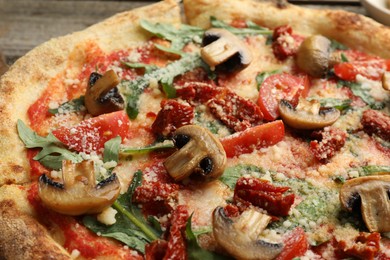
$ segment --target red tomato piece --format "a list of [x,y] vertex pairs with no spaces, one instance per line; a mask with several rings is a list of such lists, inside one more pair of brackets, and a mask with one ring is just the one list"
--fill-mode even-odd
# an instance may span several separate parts
[[129,126],[130,122],[124,110],[102,115],[83,121],[79,124],[73,127],[61,127],[53,131],[53,135],[68,147],[78,152],[83,152],[90,153],[94,151],[99,152],[103,148],[105,142],[115,137],[120,136],[124,139],[129,131]]
[[295,106],[298,102],[300,97],[306,97],[309,90],[310,84],[309,79],[307,75],[300,76],[296,76],[286,73],[278,74],[272,75],[265,79],[263,83],[261,84],[259,93],[258,104],[263,114],[265,120],[272,121],[279,117],[279,112],[278,107],[280,100],[285,99],[287,100]]
[[347,135],[343,130],[333,127],[327,127],[322,130],[314,131],[310,136],[316,140],[310,141],[310,148],[316,158],[320,161],[325,163],[331,158],[344,146],[346,139]]
[[351,256],[357,257],[359,259],[365,259],[370,260],[374,259],[378,252],[380,248],[380,243],[381,237],[380,233],[374,232],[373,233],[361,232],[356,238],[355,236],[353,243],[349,243],[345,241],[339,241],[338,246],[336,253],[343,258],[347,258]]
[[383,74],[387,69],[387,60],[376,59],[378,60],[362,61],[349,62],[339,63],[334,65],[334,71],[335,75],[341,79],[348,81],[355,81],[358,74],[359,74],[369,79],[374,80],[380,80]]
[[278,60],[284,60],[290,56],[294,56],[297,52],[299,47],[304,39],[303,37],[295,34],[294,35],[291,27],[287,25],[283,25],[285,26],[281,26],[274,29],[273,37],[272,49],[275,56]]
[[291,188],[287,187],[278,187],[273,185],[267,181],[254,178],[240,178],[237,182],[234,192],[234,202],[240,202],[243,200],[249,202],[253,205],[261,208],[266,210],[270,215],[277,216],[287,216],[290,209],[295,199],[295,195],[293,194],[284,195],[285,192]]
[[221,139],[221,142],[224,148],[226,153],[229,158],[243,154],[252,152],[256,149],[273,145],[281,141],[284,137],[284,123],[280,120],[264,124],[249,128],[241,132],[238,132],[234,134]]
[[284,238],[284,247],[283,251],[279,254],[276,260],[290,260],[295,258],[296,257],[304,255],[308,248],[308,242],[305,233],[303,229],[299,227],[297,227],[289,234]]

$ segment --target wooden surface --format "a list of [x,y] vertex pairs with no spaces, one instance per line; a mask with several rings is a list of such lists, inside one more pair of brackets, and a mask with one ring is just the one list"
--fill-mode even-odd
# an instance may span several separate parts
[[[54,37],[63,35],[83,29],[116,13],[152,3],[155,1],[121,1],[99,0],[0,0],[0,75],[3,70],[1,53],[3,54],[6,64],[10,65],[18,58],[39,44],[48,40]],[[312,4],[313,0],[290,0],[292,2],[313,8],[337,8],[359,13],[365,14],[364,10],[360,5],[358,0],[321,0],[320,4]]]

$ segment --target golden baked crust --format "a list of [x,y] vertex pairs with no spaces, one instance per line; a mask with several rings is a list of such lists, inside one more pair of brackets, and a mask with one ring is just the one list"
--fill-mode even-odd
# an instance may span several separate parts
[[25,187],[14,185],[5,185],[0,188],[0,233],[2,234],[0,237],[0,259],[70,259],[70,255],[58,244],[51,238],[47,230],[32,216],[33,214],[32,210],[28,204]]
[[288,24],[299,33],[304,34],[321,34],[327,37],[338,41],[352,48],[378,55],[384,58],[390,58],[390,50],[384,47],[390,45],[390,28],[380,24],[365,16],[340,10],[310,9],[297,6],[284,2],[264,2],[248,0],[183,0],[184,8],[187,20],[190,24],[206,28],[210,27],[210,15],[227,22],[238,19],[250,20],[260,25],[270,28]]
[[28,116],[26,112],[31,104],[39,98],[50,80],[60,73],[64,73],[70,62],[73,67],[78,65],[83,66],[83,57],[79,47],[92,41],[96,42],[103,51],[111,51],[131,47],[147,39],[148,35],[141,31],[137,21],[142,18],[147,17],[151,20],[176,24],[180,23],[180,10],[175,0],[168,0],[159,3],[134,10],[118,14],[83,31],[51,40],[39,46],[18,60],[0,80],[0,119],[1,123],[0,130],[0,170],[0,185],[14,183],[25,183],[29,181],[29,164],[26,158],[26,150],[19,138],[16,129],[16,123],[18,119],[28,123]]

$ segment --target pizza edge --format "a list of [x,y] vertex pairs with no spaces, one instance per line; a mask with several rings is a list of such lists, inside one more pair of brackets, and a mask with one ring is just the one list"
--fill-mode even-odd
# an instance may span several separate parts
[[283,1],[271,2],[264,2],[249,0],[231,1],[215,0],[183,0],[185,14],[189,24],[206,28],[210,26],[210,16],[214,16],[218,19],[229,22],[238,19],[250,20],[258,24],[272,29],[279,26],[288,24],[297,32],[301,34],[319,34],[335,40],[352,48],[381,56],[384,58],[390,58],[390,50],[382,48],[390,43],[390,28],[362,15],[341,10],[316,9],[312,9],[296,6]]

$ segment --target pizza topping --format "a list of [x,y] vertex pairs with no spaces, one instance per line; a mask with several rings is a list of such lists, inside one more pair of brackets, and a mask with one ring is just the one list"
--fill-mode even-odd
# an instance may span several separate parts
[[300,46],[296,55],[296,61],[299,68],[308,74],[314,77],[320,77],[324,75],[328,69],[330,56],[330,48],[331,44],[330,40],[323,36],[319,35],[314,35],[305,39]]
[[89,85],[87,88],[85,96],[85,105],[88,111],[91,115],[95,116],[120,110],[124,109],[124,101],[118,90],[116,86],[120,83],[119,78],[113,70],[109,70],[102,76],[96,73],[92,73],[89,80]]
[[352,179],[345,182],[340,191],[340,201],[344,208],[350,211],[360,210],[365,223],[370,232],[390,232],[390,175],[380,175],[378,176],[368,176]]
[[375,134],[380,137],[387,141],[390,141],[390,117],[379,111],[369,109],[363,112],[363,117],[362,115],[361,123],[363,127],[364,132],[365,132],[370,135]]
[[98,213],[102,211],[113,203],[119,195],[120,189],[120,184],[118,179],[114,173],[108,178],[96,184],[94,165],[93,161],[85,161],[75,164],[70,161],[64,160],[62,168],[62,176],[63,182],[55,182],[44,174],[39,178],[39,195],[46,206],[51,209],[57,212],[68,215],[77,215]]
[[277,74],[271,75],[264,80],[260,87],[259,93],[259,97],[257,102],[263,114],[265,120],[272,121],[278,118],[280,114],[278,106],[279,106],[279,102],[283,99],[287,100],[295,106],[297,105],[300,97],[306,97],[309,90],[310,84],[309,79],[307,75],[300,75],[298,76],[285,73]]
[[250,153],[256,150],[261,148],[270,146],[275,144],[281,141],[284,137],[285,132],[283,123],[280,119],[276,121],[252,127],[240,132],[231,135],[223,138],[221,142],[225,150],[227,157],[230,158],[241,155],[241,154]]
[[204,61],[210,66],[212,70],[216,69],[217,70],[231,72],[235,71],[239,71],[245,68],[250,64],[252,60],[252,56],[249,50],[241,40],[236,36],[230,32],[224,29],[217,28],[213,28],[206,31],[203,38],[201,52],[201,56]]
[[298,105],[294,108],[292,104],[285,100],[281,100],[279,107],[279,111],[282,118],[285,123],[294,128],[299,129],[317,129],[325,127],[333,124],[338,119],[340,115],[340,111],[338,109],[331,107],[326,108],[321,106],[319,102],[315,100],[308,101],[304,99],[300,99]]
[[302,40],[300,36],[294,35],[291,27],[287,25],[283,25],[278,27],[274,29],[274,31],[272,39],[273,40],[272,45],[272,49],[274,54],[276,58],[282,61],[286,59],[291,56],[293,56],[296,54],[300,44]]
[[213,233],[216,240],[221,247],[222,247],[233,256],[239,259],[274,259],[283,249],[283,243],[260,239],[259,235],[264,231],[271,219],[271,217],[265,214],[259,212],[252,208],[244,212],[239,217],[230,218],[226,215],[224,209],[221,207],[217,207],[213,213]]
[[[164,161],[164,165],[169,174],[177,181],[180,181],[190,176],[193,177],[208,181],[216,179],[223,173],[226,162],[226,154],[221,143],[219,141],[210,131],[202,127],[194,125],[180,127],[174,134],[177,145],[181,146],[178,150]],[[188,142],[184,142],[188,139]]]
[[347,136],[345,132],[337,128],[333,127],[327,127],[322,130],[314,131],[311,136],[314,140],[310,142],[310,148],[316,158],[321,162],[325,162],[335,155],[337,151],[338,151],[344,146]]
[[163,100],[161,104],[161,109],[158,113],[156,118],[152,125],[152,132],[156,135],[170,136],[177,129],[183,126],[191,124],[194,117],[194,108],[187,103],[171,99],[169,100]]
[[207,105],[210,109],[210,111],[215,117],[223,122],[226,126],[235,131],[238,132],[259,124],[262,123],[263,116],[262,113],[257,105],[249,100],[243,98],[231,91],[225,90],[227,91],[220,91],[221,93],[214,98],[210,99]]
[[267,181],[261,179],[251,178],[247,178],[243,177],[237,180],[234,192],[234,201],[236,202],[249,203],[253,205],[261,208],[267,211],[270,215],[277,216],[287,216],[293,203],[295,199],[295,195],[293,193],[289,194],[284,194],[291,188],[287,187],[279,187],[273,185]]
[[390,91],[390,72],[386,72],[388,71],[384,72],[383,76],[382,77],[382,85],[383,89]]
[[[379,233],[375,232],[372,233],[360,232],[357,236],[352,239],[338,241],[336,254],[337,252],[341,259],[347,258],[350,256],[356,257],[360,259],[368,259],[372,260],[377,254],[380,248],[380,241],[381,237]],[[388,259],[387,257],[382,259]],[[383,258],[378,258],[381,259]]]

